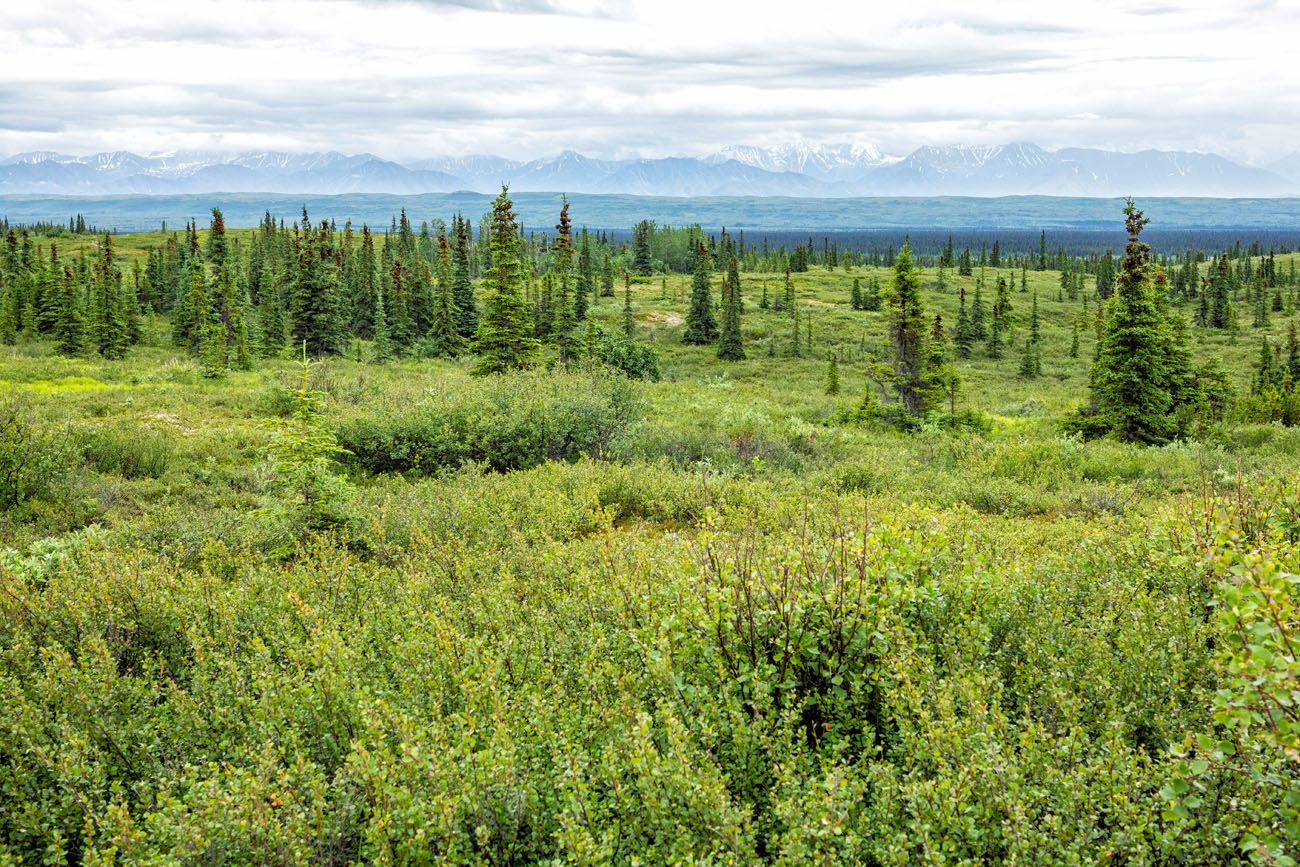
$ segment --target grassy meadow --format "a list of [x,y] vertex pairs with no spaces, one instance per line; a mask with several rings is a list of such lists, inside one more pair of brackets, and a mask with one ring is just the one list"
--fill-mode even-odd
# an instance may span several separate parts
[[[0,347],[0,450],[28,481],[25,495],[0,510],[0,864],[513,863],[654,864],[1156,864],[1291,863],[1300,851],[1300,745],[1287,725],[1300,701],[1294,653],[1268,641],[1294,641],[1300,562],[1300,428],[1228,420],[1205,424],[1194,439],[1154,448],[1066,435],[1061,422],[1087,398],[1096,301],[1061,301],[1058,272],[986,271],[983,300],[991,306],[998,275],[1012,278],[1013,336],[1004,357],[961,360],[956,410],[982,414],[983,430],[926,424],[913,433],[855,420],[870,356],[886,351],[885,313],[850,310],[852,279],[889,286],[890,270],[859,267],[793,275],[807,326],[794,358],[789,316],[756,307],[782,292],[783,275],[743,273],[745,361],[720,363],[713,348],[681,345],[690,275],[653,276],[631,286],[637,336],[660,353],[661,381],[628,381],[594,369],[471,377],[468,360],[363,361],[366,347],[313,365],[309,377],[339,444],[348,520],[328,532],[294,533],[275,491],[269,443],[289,422],[298,368],[286,357],[211,380],[170,340],[166,319],[146,317],[144,341],[121,360],[59,356],[43,341]],[[1192,329],[1196,359],[1217,358],[1238,392],[1248,393],[1261,335],[1247,324],[1234,333]],[[976,278],[925,270],[924,305],[953,326],[961,284],[973,295]],[[1042,323],[1042,376],[1016,372],[1034,294]],[[115,238],[127,260],[165,239],[156,233]],[[624,309],[621,291],[591,314],[616,332]],[[1267,331],[1282,343],[1294,317],[1274,313]],[[830,355],[839,357],[840,394],[826,394]]]

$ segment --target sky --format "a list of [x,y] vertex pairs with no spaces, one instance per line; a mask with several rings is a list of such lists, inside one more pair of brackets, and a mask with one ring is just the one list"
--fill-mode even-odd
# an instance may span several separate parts
[[206,149],[370,152],[394,160],[485,152],[525,160],[569,149],[604,158],[700,155],[730,144],[868,144],[901,155],[920,145],[1034,143],[1049,147],[1200,149],[1261,165],[1300,149],[1300,68],[1293,53],[1300,28],[1300,2],[1111,2],[1104,0],[837,2],[822,0],[611,0],[42,0],[7,4],[0,26],[0,154],[46,149],[69,153]]

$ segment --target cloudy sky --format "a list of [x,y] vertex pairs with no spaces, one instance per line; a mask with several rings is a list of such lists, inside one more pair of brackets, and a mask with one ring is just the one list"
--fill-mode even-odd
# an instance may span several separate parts
[[697,155],[731,143],[869,143],[900,154],[922,144],[1034,142],[1047,146],[1200,149],[1263,163],[1300,148],[1300,80],[1293,42],[1300,31],[1300,0],[1117,3],[1101,0],[976,3],[927,0],[888,3],[767,0],[226,0],[43,0],[7,4],[0,25],[0,154],[46,148],[75,154],[103,150],[247,149],[368,151],[396,159],[484,152],[529,159],[571,148],[600,157]]

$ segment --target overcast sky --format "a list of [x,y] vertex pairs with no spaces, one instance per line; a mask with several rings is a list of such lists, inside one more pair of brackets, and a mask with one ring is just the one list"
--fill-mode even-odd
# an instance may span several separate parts
[[1036,142],[1045,146],[1199,149],[1262,163],[1300,148],[1300,0],[1273,2],[1011,2],[760,0],[576,0],[42,0],[7,4],[0,21],[0,154],[43,148],[76,154],[102,150],[248,149],[369,151],[394,160],[441,154],[493,153],[527,159],[569,148],[602,157],[698,155],[728,144],[868,142],[894,154],[925,144]]

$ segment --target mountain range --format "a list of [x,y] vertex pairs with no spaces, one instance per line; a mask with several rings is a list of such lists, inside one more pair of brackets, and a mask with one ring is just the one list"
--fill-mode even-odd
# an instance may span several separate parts
[[29,152],[0,160],[0,195],[172,195],[214,193],[342,194],[377,193],[404,195],[466,191],[490,193],[509,182],[511,190],[683,197],[718,196],[774,196],[828,198],[871,196],[994,196],[1017,195],[1094,196],[1279,196],[1300,192],[1300,152],[1264,167],[1247,166],[1209,153],[1148,150],[1132,153],[1086,148],[1047,149],[1026,142],[997,146],[923,146],[902,157],[886,155],[870,145],[812,145],[801,142],[777,147],[731,146],[702,157],[602,160],[568,150],[552,158],[518,161],[495,156],[437,157],[399,163],[370,154],[189,151],[147,155],[118,151],[75,157],[52,152]]

